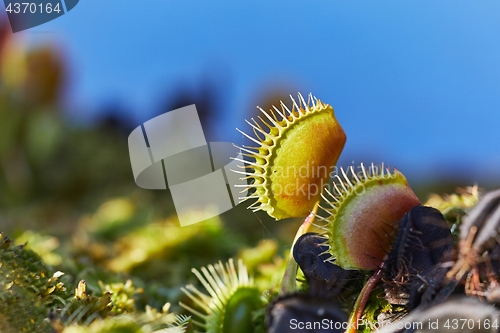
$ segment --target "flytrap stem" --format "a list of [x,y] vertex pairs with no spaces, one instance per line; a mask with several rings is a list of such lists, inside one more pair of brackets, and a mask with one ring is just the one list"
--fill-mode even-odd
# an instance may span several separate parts
[[308,232],[315,219],[319,204],[319,201],[318,201],[311,212],[306,218],[299,228],[297,232],[293,241],[288,260],[284,275],[281,282],[279,295],[289,294],[295,292],[296,288],[296,277],[298,265],[293,256],[293,249],[295,244],[299,237]]
[[382,275],[382,271],[384,264],[382,263],[381,267],[377,270],[375,274],[370,277],[362,289],[356,300],[355,304],[348,321],[347,329],[344,333],[355,333],[358,328],[358,322],[360,318],[361,318],[368,300],[372,291],[373,291],[380,280]]

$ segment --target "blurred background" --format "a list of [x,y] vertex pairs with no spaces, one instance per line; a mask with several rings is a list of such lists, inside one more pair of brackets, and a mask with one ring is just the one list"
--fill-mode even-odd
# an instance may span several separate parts
[[[159,235],[151,225],[164,230],[175,230],[184,241],[206,226],[179,228],[169,192],[144,190],[134,185],[126,140],[131,130],[157,115],[195,102],[208,141],[243,142],[235,128],[248,129],[243,120],[255,116],[257,104],[266,109],[282,100],[289,102],[288,94],[309,93],[332,105],[348,139],[339,162],[340,166],[385,162],[401,170],[424,202],[432,191],[440,194],[453,192],[458,187],[477,184],[484,189],[500,186],[500,1],[494,0],[355,1],[169,1],[125,2],[116,0],[98,1],[86,0],[61,18],[12,35],[2,3],[0,7],[0,230],[33,243],[51,240],[48,252],[62,248],[64,241],[72,242],[70,255],[87,263],[93,260],[116,272],[142,272],[147,258],[166,260],[179,269],[232,256],[244,246],[255,246],[262,239],[273,239],[281,249],[289,248],[298,221],[273,222],[264,214],[252,214],[241,205],[218,218],[204,242],[195,239],[192,244],[203,244],[201,249],[177,251],[187,256],[207,255],[199,262],[180,263],[174,254],[165,255],[165,248],[180,244],[162,243],[135,261],[128,260],[128,250],[151,243],[143,232]],[[208,245],[224,238],[227,247],[206,252]],[[168,270],[150,273],[156,277],[163,276]],[[172,286],[180,281],[179,276],[171,281]],[[25,232],[38,232],[39,238]]]

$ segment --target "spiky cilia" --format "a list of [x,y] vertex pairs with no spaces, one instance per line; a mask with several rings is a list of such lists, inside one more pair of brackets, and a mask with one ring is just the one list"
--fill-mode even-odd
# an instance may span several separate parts
[[201,273],[193,267],[192,271],[208,292],[208,295],[200,291],[193,285],[188,285],[181,289],[193,302],[197,307],[201,308],[203,313],[183,303],[179,304],[201,320],[193,320],[194,324],[201,328],[202,332],[210,333],[251,332],[255,332],[255,325],[253,322],[253,313],[265,306],[265,300],[258,288],[254,286],[253,279],[249,276],[246,267],[240,259],[238,262],[238,271],[236,271],[232,258],[224,266],[221,261],[217,264],[201,268]]
[[319,226],[327,238],[325,244],[336,264],[346,269],[364,269],[373,270],[378,269],[391,247],[395,237],[399,220],[413,207],[420,204],[419,200],[409,186],[407,181],[403,174],[396,169],[392,172],[382,164],[379,168],[373,165],[367,170],[362,163],[357,174],[352,166],[346,171],[340,167],[341,176],[336,175],[332,187],[332,191],[326,189],[323,198],[329,206],[325,207],[320,206],[327,216],[317,216],[326,224]]

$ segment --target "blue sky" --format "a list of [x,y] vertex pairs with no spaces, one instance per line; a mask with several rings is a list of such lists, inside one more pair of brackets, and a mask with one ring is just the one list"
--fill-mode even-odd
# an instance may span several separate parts
[[241,125],[243,113],[254,109],[255,98],[276,84],[291,93],[312,93],[335,108],[336,114],[348,137],[342,160],[343,165],[362,160],[389,163],[416,180],[425,177],[437,178],[456,173],[466,173],[471,181],[483,182],[487,178],[500,179],[500,1],[496,0],[362,0],[286,1],[194,1],[152,0],[136,2],[120,0],[86,0],[80,2],[70,13],[50,22],[17,35],[34,43],[50,42],[60,46],[67,56],[72,75],[69,103],[73,116],[86,117],[110,100],[118,100],[132,111],[138,124],[157,111],[165,91],[174,91],[179,81],[195,87],[204,74],[216,77],[225,87],[217,141],[234,141],[240,138],[234,128]]

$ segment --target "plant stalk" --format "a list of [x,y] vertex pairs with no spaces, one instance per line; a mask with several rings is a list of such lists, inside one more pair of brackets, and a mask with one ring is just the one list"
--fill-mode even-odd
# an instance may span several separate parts
[[300,236],[308,232],[315,219],[316,215],[319,205],[319,201],[318,201],[311,212],[306,218],[299,228],[297,232],[293,241],[288,260],[284,275],[281,282],[279,295],[283,295],[288,294],[295,292],[296,288],[296,276],[298,267],[297,263],[293,257],[293,249],[296,242]]

